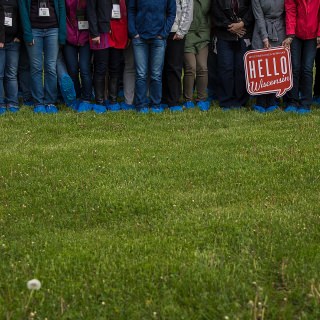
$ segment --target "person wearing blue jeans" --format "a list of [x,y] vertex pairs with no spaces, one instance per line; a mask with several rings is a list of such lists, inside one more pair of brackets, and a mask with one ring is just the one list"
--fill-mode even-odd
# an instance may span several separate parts
[[30,62],[31,82],[31,90],[33,99],[35,103],[34,112],[39,113],[55,113],[58,111],[55,105],[57,98],[57,76],[56,67],[59,49],[59,45],[64,45],[66,38],[66,19],[65,4],[64,0],[19,0],[22,25],[24,33],[24,39],[26,44]]
[[[67,66],[68,72],[73,81],[75,88],[76,93],[78,98],[84,101],[90,102],[92,95],[92,87],[91,64],[91,52],[89,42],[82,46],[77,47],[73,45],[67,43],[64,47],[64,56]],[[79,71],[80,69],[81,85],[79,79]]]
[[293,81],[293,86],[286,96],[284,112],[295,112],[301,114],[310,113],[312,101],[313,67],[316,54],[317,46],[320,46],[320,25],[319,21],[320,13],[320,4],[319,0],[285,0],[286,37],[282,44],[285,48],[290,48],[292,65]]
[[151,104],[151,108],[153,112],[161,112],[164,110],[160,107],[162,95],[162,72],[163,68],[166,44],[166,40],[169,34],[175,19],[176,13],[176,0],[128,0],[128,19],[129,35],[132,40],[133,49],[135,61],[136,74],[135,89],[135,103],[137,111],[144,113],[149,112],[147,95],[148,87],[148,73],[150,78],[149,87],[149,96]]
[[20,43],[20,39],[21,37],[20,32],[18,6],[17,0],[0,0],[0,114],[4,114],[7,110],[11,112],[16,112],[19,110],[18,103],[18,83],[17,79],[19,55]]
[[218,97],[220,106],[223,110],[239,109],[245,106],[249,98],[246,88],[245,76],[243,59],[244,55],[251,47],[251,40],[254,23],[254,18],[251,5],[251,0],[213,0],[211,9],[214,34],[216,38],[216,44],[218,75],[220,81],[218,93]]

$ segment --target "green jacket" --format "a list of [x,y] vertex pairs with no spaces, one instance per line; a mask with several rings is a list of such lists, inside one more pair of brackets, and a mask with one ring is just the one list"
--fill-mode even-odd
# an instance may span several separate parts
[[210,14],[211,0],[194,0],[193,17],[193,21],[186,37],[185,48],[184,52],[189,53],[197,53],[203,48],[207,46],[210,41]]
[[[18,0],[20,12],[20,16],[23,32],[24,42],[28,43],[32,42],[33,38],[31,23],[30,18],[30,14],[31,0]],[[54,5],[56,16],[58,21],[59,29],[59,44],[65,44],[66,38],[66,17],[65,0],[54,0]]]

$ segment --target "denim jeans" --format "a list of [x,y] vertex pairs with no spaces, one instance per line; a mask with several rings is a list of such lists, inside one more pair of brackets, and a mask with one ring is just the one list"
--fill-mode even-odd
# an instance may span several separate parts
[[[75,46],[67,43],[64,47],[64,56],[68,72],[73,81],[77,96],[77,97],[87,101],[91,101],[92,89],[91,63],[91,52],[90,48],[89,43],[83,46]],[[79,79],[79,73],[80,71],[81,85]]]
[[19,91],[20,91],[24,101],[27,101],[32,100],[31,87],[30,81],[31,83],[30,66],[29,59],[27,49],[25,43],[23,42],[20,47],[19,65],[18,70],[18,81]]
[[220,81],[220,84],[218,92],[218,98],[221,107],[239,107],[245,105],[249,98],[246,88],[244,65],[243,59],[244,55],[250,48],[244,39],[236,41],[229,41],[218,39],[217,42],[217,57],[218,73]]
[[136,73],[136,83],[135,81],[136,97],[135,104],[137,109],[143,108],[148,106],[147,99],[147,93],[148,73],[150,78],[149,92],[149,96],[152,106],[160,106],[162,95],[162,72],[163,68],[166,44],[166,40],[157,38],[148,40],[145,40],[140,38],[136,38],[132,40],[135,61]]
[[17,79],[19,58],[20,43],[10,42],[5,44],[4,48],[0,48],[0,106],[10,105],[17,106],[18,104],[18,83]]
[[[298,107],[300,107],[309,108],[312,102],[313,68],[315,58],[316,54],[316,48],[317,44],[316,39],[304,40],[297,38],[293,39],[291,46],[291,55],[293,78],[293,87],[287,94],[286,105],[292,105]],[[298,98],[300,93],[300,99]]]
[[[27,45],[27,48],[30,61],[31,81],[31,88],[32,96],[36,105],[41,104],[47,105],[56,103],[57,97],[57,76],[56,67],[59,48],[58,37],[58,28],[51,28],[49,29],[32,29],[34,40],[34,45],[31,46]],[[43,80],[43,70],[44,72],[44,83]]]

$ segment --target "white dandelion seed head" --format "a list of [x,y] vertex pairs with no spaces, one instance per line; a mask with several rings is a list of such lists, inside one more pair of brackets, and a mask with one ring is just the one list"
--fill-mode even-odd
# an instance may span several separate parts
[[27,283],[27,286],[29,290],[39,290],[41,287],[41,282],[37,279],[31,279],[33,280],[29,280]]

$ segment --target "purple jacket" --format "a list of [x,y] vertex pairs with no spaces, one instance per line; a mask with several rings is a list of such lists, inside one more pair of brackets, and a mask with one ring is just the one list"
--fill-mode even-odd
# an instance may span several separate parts
[[65,0],[66,8],[67,24],[67,42],[71,44],[72,45],[79,46],[83,46],[89,42],[89,30],[83,30],[79,31],[78,26],[77,14],[77,10],[82,10],[86,15],[87,0]]

